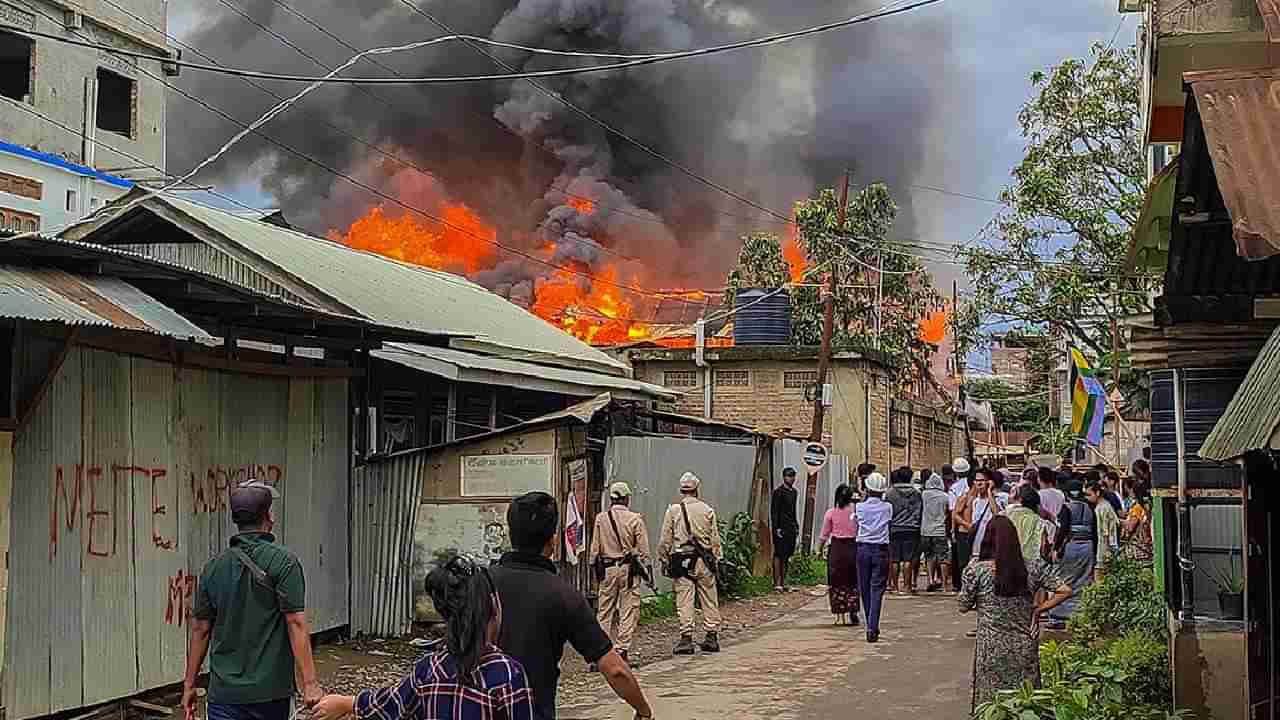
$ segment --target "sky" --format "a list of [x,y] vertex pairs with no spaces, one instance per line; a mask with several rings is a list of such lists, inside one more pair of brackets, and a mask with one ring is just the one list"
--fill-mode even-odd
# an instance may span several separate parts
[[[945,246],[968,240],[999,210],[996,204],[920,189],[923,185],[995,199],[1023,151],[1016,114],[1030,95],[1029,75],[1069,57],[1086,57],[1092,42],[1132,44],[1137,20],[1117,14],[1114,0],[1079,0],[1012,3],[989,0],[949,0],[939,5],[779,47],[749,50],[754,56],[682,69],[677,62],[655,71],[667,87],[711,81],[723,70],[724,88],[741,105],[736,115],[710,130],[731,134],[744,125],[753,145],[779,138],[780,148],[748,172],[664,135],[672,145],[658,148],[724,185],[780,207],[781,190],[749,179],[778,164],[797,128],[816,137],[826,156],[779,171],[779,176],[799,185],[833,186],[843,164],[853,165],[856,182],[887,179],[903,210],[895,233]],[[232,154],[201,176],[241,201],[259,207],[281,207],[310,230],[321,233],[348,218],[332,208],[372,203],[372,199],[292,194],[288,166],[262,167],[260,150],[247,146],[243,155]],[[315,71],[249,25],[236,26],[215,2],[170,0],[170,33],[236,63],[290,72]],[[212,141],[229,137],[237,128],[176,97],[170,101],[170,172],[184,172]],[[605,178],[641,210],[669,219],[668,202],[652,191],[658,179],[687,196],[715,195],[714,191],[657,172],[650,163],[637,170],[620,157],[611,165],[618,178]],[[865,2],[741,2],[754,7],[751,34],[781,31],[846,17],[845,6],[867,9]],[[364,34],[346,33],[361,48],[438,34],[419,19],[395,12],[393,0],[357,1]],[[340,61],[346,51],[278,13],[272,27],[330,62]],[[181,83],[216,104],[222,91],[229,108],[257,112],[236,100],[230,88],[184,70]],[[955,265],[931,263],[936,285],[948,288],[961,275]],[[622,119],[626,130],[646,136],[650,122],[641,108]],[[721,196],[704,200],[724,213],[750,214],[750,209]],[[699,123],[696,109],[680,115],[668,107],[659,124]],[[520,7],[557,4],[561,9],[592,0],[519,0]],[[718,246],[693,265],[722,262],[727,249]],[[631,0],[638,4],[669,6],[694,0]],[[732,64],[755,64],[754,75],[735,76]],[[453,3],[418,0],[429,8],[452,13]],[[715,242],[693,232],[681,247]],[[283,118],[266,127],[286,132],[294,118]],[[246,6],[265,6],[267,0],[228,0]],[[707,6],[729,6],[720,0],[697,0]],[[656,235],[643,240],[658,247],[665,240]],[[733,86],[742,76],[764,80]],[[326,5],[292,0],[297,8]],[[505,3],[475,1],[496,10]]]

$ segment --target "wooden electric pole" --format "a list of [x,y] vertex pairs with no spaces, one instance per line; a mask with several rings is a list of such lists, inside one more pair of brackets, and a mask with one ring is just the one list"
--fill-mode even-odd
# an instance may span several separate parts
[[963,422],[966,446],[966,457],[972,461],[976,457],[974,441],[967,411],[966,370],[959,336],[957,331],[959,314],[958,295],[958,281],[953,281],[953,303],[952,307],[953,339],[955,358],[955,367],[958,381],[959,401]]
[[[832,354],[832,345],[834,330],[834,304],[838,281],[835,263],[833,262],[829,272],[828,288],[824,300],[824,322],[817,376],[817,383],[815,395],[813,421],[810,438],[812,442],[822,442],[825,416],[824,391]],[[836,243],[842,242],[845,229],[850,178],[847,170],[844,175],[837,214]]]

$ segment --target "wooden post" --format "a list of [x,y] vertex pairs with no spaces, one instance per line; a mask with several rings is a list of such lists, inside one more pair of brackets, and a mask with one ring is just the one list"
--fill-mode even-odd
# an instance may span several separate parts
[[[834,329],[834,297],[837,290],[837,275],[834,265],[829,272],[828,290],[824,302],[824,323],[817,375],[817,386],[815,394],[813,423],[810,438],[814,442],[822,442],[825,409],[823,403],[823,392],[827,377],[832,353],[832,345]],[[846,170],[843,181],[837,220],[837,234],[842,233],[845,228],[850,177]]]
[[[966,407],[967,392],[966,394],[965,365],[958,333],[953,332],[953,340],[955,356],[955,364],[958,382],[959,394],[959,399],[965,438],[967,458],[971,460],[975,458],[975,447]],[[955,319],[958,313],[958,281],[953,281],[953,303],[952,307],[953,327],[959,327]]]
[[[1119,335],[1118,314],[1120,310],[1119,303],[1119,280],[1117,279],[1117,292],[1114,297],[1113,308],[1113,315],[1111,321],[1112,345],[1112,379],[1113,385],[1118,395],[1120,378],[1119,365]],[[1114,425],[1114,446],[1115,456],[1114,461],[1118,469],[1123,467],[1124,463],[1121,457],[1121,442],[1120,438],[1122,418],[1119,409],[1119,401],[1113,403]]]

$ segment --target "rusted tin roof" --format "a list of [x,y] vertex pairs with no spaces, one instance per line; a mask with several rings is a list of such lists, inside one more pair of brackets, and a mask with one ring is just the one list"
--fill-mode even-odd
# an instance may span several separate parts
[[63,323],[69,325],[88,325],[147,332],[173,337],[213,340],[207,333],[168,307],[124,281],[114,277],[78,275],[56,269],[38,269],[0,265],[0,317]]
[[1220,189],[1230,215],[1238,253],[1245,258],[1260,259],[1280,254],[1280,198],[1273,189],[1280,187],[1280,68],[1258,70],[1187,73],[1185,79],[1195,97]]

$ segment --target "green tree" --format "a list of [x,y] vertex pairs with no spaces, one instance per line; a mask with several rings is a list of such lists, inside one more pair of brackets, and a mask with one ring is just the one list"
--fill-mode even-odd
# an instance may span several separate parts
[[[1024,159],[1012,170],[1013,183],[1000,194],[1006,207],[989,226],[984,243],[959,248],[974,287],[966,310],[959,314],[960,334],[977,338],[990,326],[1011,324],[1044,329],[1093,355],[1108,374],[1112,360],[1111,320],[1151,310],[1148,293],[1155,279],[1132,276],[1123,269],[1128,242],[1141,210],[1145,188],[1135,50],[1092,46],[1092,62],[1074,57],[1030,77],[1035,94],[1018,115],[1026,149]],[[1125,338],[1120,337],[1121,390],[1138,400],[1137,375],[1129,370]]]
[[995,417],[1004,430],[1034,432],[1040,430],[1049,413],[1048,400],[1046,395],[1042,394],[1032,397],[1025,397],[1029,392],[1013,386],[1003,380],[991,378],[970,379],[965,385],[969,396],[977,400],[990,400]]
[[[792,344],[809,347],[820,344],[824,318],[819,285],[825,282],[829,272],[836,273],[838,289],[835,301],[835,347],[863,350],[879,350],[904,360],[906,353],[920,351],[919,322],[926,313],[942,304],[919,260],[893,247],[886,237],[896,217],[897,207],[883,183],[867,186],[850,197],[844,230],[837,226],[839,198],[833,189],[824,189],[811,199],[797,203],[795,215],[799,231],[799,243],[812,270],[803,286],[792,288]],[[737,265],[729,272],[727,300],[730,304],[739,289],[747,287],[776,287],[788,283],[790,271],[783,254],[781,240],[775,235],[756,233],[745,237]],[[879,293],[883,312],[878,340],[875,320]],[[883,267],[883,290],[879,290],[878,269]],[[904,372],[912,365],[901,362]]]

